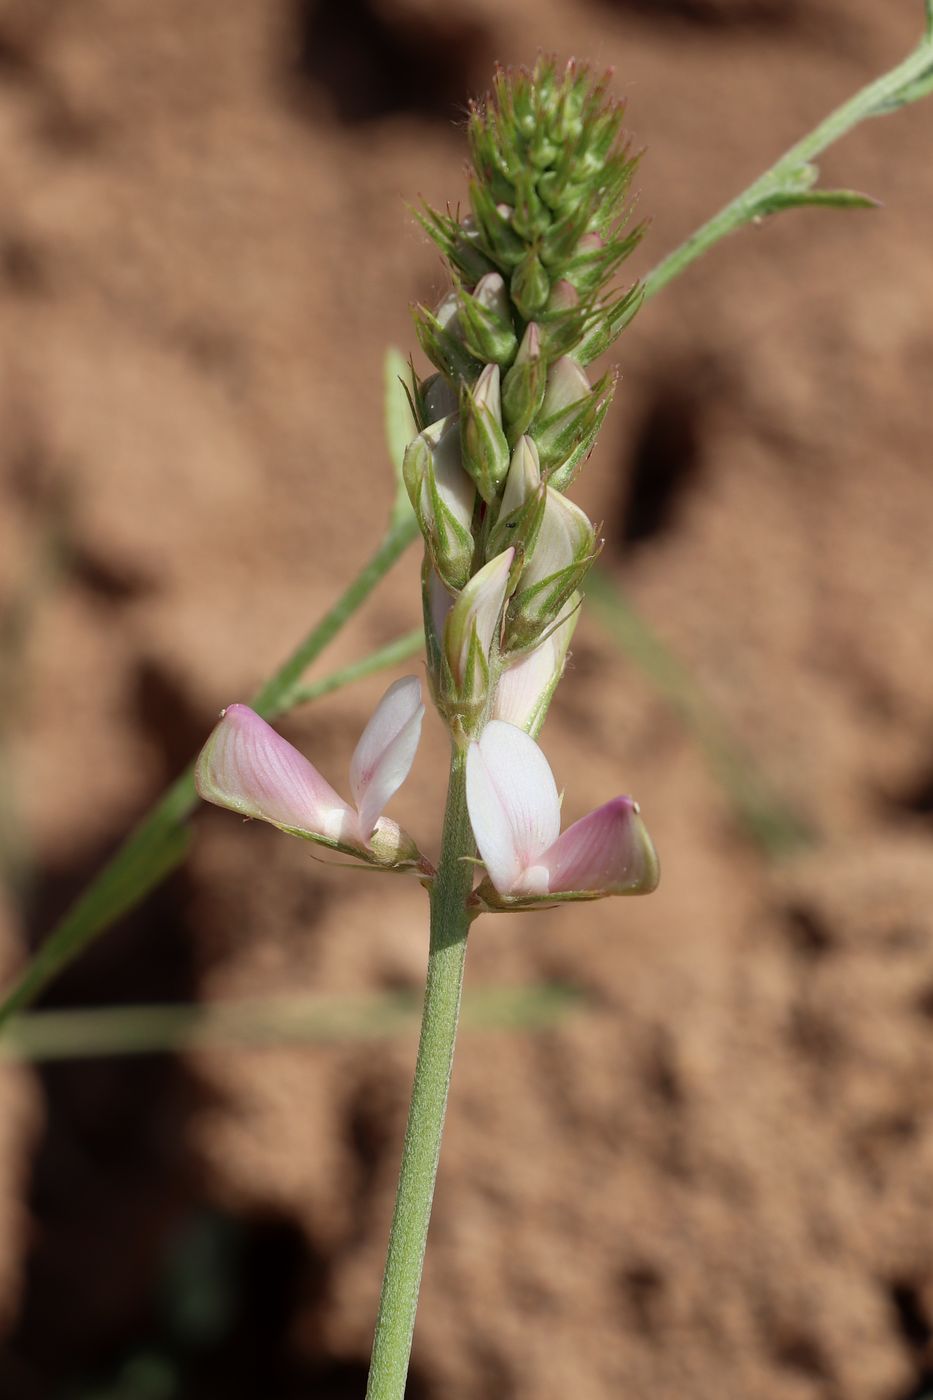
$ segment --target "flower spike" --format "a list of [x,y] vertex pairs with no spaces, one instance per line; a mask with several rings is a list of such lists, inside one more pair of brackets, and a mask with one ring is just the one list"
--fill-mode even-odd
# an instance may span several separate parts
[[266,821],[282,830],[389,868],[414,865],[422,858],[414,842],[395,823],[381,816],[382,810],[408,775],[417,749],[424,710],[417,677],[405,677],[388,689],[362,734],[351,763],[350,780],[356,810],[343,800],[305,757],[250,708],[239,703],[226,708],[201,753],[196,764],[196,785],[201,798],[247,817]]
[[659,877],[658,859],[636,804],[630,797],[617,797],[560,833],[560,800],[551,770],[541,749],[525,731],[498,719],[488,723],[478,742],[471,744],[467,759],[467,801],[475,838],[489,877],[477,892],[490,909],[522,909],[565,900],[597,898],[613,894],[644,894],[656,888]]

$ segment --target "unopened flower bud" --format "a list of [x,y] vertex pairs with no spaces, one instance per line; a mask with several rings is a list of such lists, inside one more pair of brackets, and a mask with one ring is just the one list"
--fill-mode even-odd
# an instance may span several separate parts
[[644,286],[636,284],[609,305],[601,306],[599,317],[594,317],[591,328],[577,347],[575,352],[581,363],[587,364],[609,349],[637,312],[644,297]]
[[454,686],[454,698],[460,702],[474,705],[484,702],[489,683],[489,655],[500,626],[515,551],[510,548],[491,560],[473,576],[456,600],[447,617],[444,636],[444,649]]
[[546,387],[546,365],[541,352],[541,336],[539,326],[533,321],[528,324],[513,364],[506,374],[502,386],[502,410],[503,424],[509,444],[513,445],[526,430],[540,410]]
[[547,231],[552,217],[551,213],[543,204],[536,191],[535,174],[533,170],[522,168],[515,172],[515,182],[514,209],[512,224],[515,230],[529,243],[533,243]]
[[496,522],[489,539],[488,550],[493,555],[510,546],[521,546],[525,554],[532,549],[543,512],[545,498],[536,446],[530,437],[521,437],[513,452]]
[[569,356],[563,356],[552,365],[548,373],[546,390],[540,413],[540,420],[542,424],[572,406],[577,405],[588,399],[592,391],[588,377],[576,360]]
[[483,370],[472,389],[464,385],[461,397],[461,455],[463,468],[471,476],[486,503],[493,502],[509,468],[509,448],[501,425],[500,374],[498,365],[490,364]]
[[548,486],[544,508],[533,545],[527,553],[518,588],[510,604],[506,635],[506,651],[520,650],[531,644],[557,621],[572,594],[578,589],[597,553],[594,527],[584,512],[565,496]]
[[[563,491],[570,485],[579,467],[591,451],[614,394],[617,372],[611,371],[589,392],[549,414],[547,394],[541,412],[531,430],[537,444],[543,475],[556,490]],[[577,371],[568,368],[555,387],[552,402],[559,402],[581,382]]]
[[524,505],[537,490],[541,483],[541,475],[538,453],[534,440],[527,436],[522,436],[519,440],[513,452],[499,510],[499,521],[507,520],[510,515]]
[[428,427],[409,444],[403,460],[403,478],[420,528],[437,571],[448,586],[454,589],[462,588],[468,578],[473,556],[474,544],[471,531],[475,494],[474,484],[463,470],[460,461],[460,429],[458,415],[452,414]]
[[455,314],[456,306],[452,314],[448,304],[449,298],[440,307],[440,317],[420,304],[413,309],[413,316],[417,337],[424,352],[434,365],[449,379],[455,382],[472,382],[480,370],[480,363],[469,353],[459,333],[459,323]]
[[548,300],[547,309],[548,313],[557,313],[572,310],[579,306],[580,298],[577,290],[572,283],[565,278],[561,278],[554,285]]
[[526,244],[511,224],[511,207],[502,203],[497,203],[491,191],[484,183],[474,180],[470,187],[470,198],[472,210],[479,232],[478,242],[482,252],[501,268],[510,269],[517,265],[525,254]]
[[459,315],[465,346],[480,360],[504,365],[510,363],[515,354],[518,341],[512,323],[509,303],[504,281],[498,273],[489,273],[478,282],[472,293],[461,291],[459,295]]
[[512,273],[510,285],[511,296],[520,313],[527,320],[533,320],[546,306],[550,291],[550,279],[535,250],[531,246]]

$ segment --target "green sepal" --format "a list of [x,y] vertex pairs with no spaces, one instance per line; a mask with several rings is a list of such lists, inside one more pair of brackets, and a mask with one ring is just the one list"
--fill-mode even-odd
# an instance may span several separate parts
[[513,270],[510,285],[510,291],[512,299],[522,316],[527,320],[534,320],[545,309],[551,289],[551,282],[535,248],[531,247]]
[[534,424],[530,431],[538,449],[542,473],[553,487],[562,492],[569,486],[579,467],[591,451],[614,394],[618,372],[612,369],[595,385],[589,394],[544,421]]
[[445,327],[432,312],[422,305],[418,305],[412,310],[417,337],[424,352],[434,365],[452,381],[472,384],[482,368],[481,362],[474,358],[466,348],[461,339]]
[[583,304],[579,304],[554,311],[545,311],[540,315],[542,348],[542,356],[549,365],[568,353],[579,359],[578,347],[585,335],[588,326],[594,319],[593,307]]
[[472,285],[495,268],[477,245],[476,234],[463,226],[449,213],[443,214],[425,203],[422,208],[413,208],[412,212],[424,230],[452,266]]
[[526,243],[514,230],[509,220],[501,211],[493,194],[485,184],[473,180],[470,186],[470,201],[479,232],[480,249],[500,270],[510,271],[518,265],[526,254]]
[[547,497],[547,486],[543,482],[529,499],[506,516],[500,516],[490,534],[487,550],[488,557],[494,557],[511,545],[522,552],[522,559],[527,559],[533,550],[539,534],[544,515]]
[[463,588],[469,578],[475,543],[469,529],[455,517],[445,502],[438,487],[435,467],[434,452],[442,450],[443,438],[458,431],[455,420],[445,419],[430,426],[410,442],[404,455],[402,472],[406,488],[425,543],[438,574],[447,586],[455,591]]
[[449,684],[450,678],[449,667],[443,648],[443,627],[438,631],[431,594],[432,576],[436,571],[430,551],[426,548],[423,556],[421,573],[422,595],[422,606],[425,638],[427,670],[431,685],[433,698],[437,701],[443,688]]
[[526,168],[522,168],[516,174],[515,193],[511,202],[513,206],[512,227],[528,244],[535,243],[549,228],[552,216],[536,193],[534,175]]
[[510,460],[509,446],[500,422],[490,407],[478,399],[474,389],[464,385],[461,394],[460,432],[462,467],[473,480],[482,498],[489,504],[496,499],[499,489],[507,474]]
[[582,338],[574,352],[575,357],[584,367],[611,347],[622,332],[635,317],[644,299],[644,284],[637,283],[614,301],[596,308],[592,311],[590,321],[591,327]]
[[459,318],[463,333],[464,346],[483,363],[494,363],[504,366],[512,364],[518,347],[518,338],[509,318],[496,312],[473,295],[462,289],[458,289]]
[[590,228],[592,214],[589,202],[584,203],[555,220],[541,241],[541,259],[555,277],[566,277],[580,240]]
[[596,294],[615,274],[644,236],[646,225],[642,223],[633,228],[625,238],[611,240],[601,248],[577,253],[569,258],[561,274],[573,283],[583,298]]
[[524,590],[520,589],[514,594],[508,606],[503,648],[503,655],[520,652],[539,643],[547,631],[559,622],[568,602],[581,585],[601,550],[599,545],[586,557],[553,574]]
[[515,362],[505,375],[502,383],[501,402],[503,424],[510,447],[514,447],[540,410],[546,389],[547,375],[547,362],[542,355],[540,330],[536,322],[529,322]]

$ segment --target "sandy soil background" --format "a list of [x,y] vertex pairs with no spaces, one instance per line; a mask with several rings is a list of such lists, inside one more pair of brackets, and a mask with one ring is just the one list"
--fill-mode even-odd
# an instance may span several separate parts
[[[470,989],[564,981],[586,993],[574,1015],[541,1032],[464,1030],[458,1057],[409,1393],[413,1400],[917,1400],[933,1394],[933,509],[929,419],[933,353],[933,104],[864,127],[825,161],[825,180],[872,192],[880,212],[796,212],[723,245],[645,309],[617,349],[624,383],[577,498],[606,527],[606,562],[640,612],[682,659],[770,789],[811,834],[792,856],[773,860],[751,836],[689,723],[589,614],[543,737],[573,818],[622,788],[639,796],[665,866],[657,896],[480,923],[471,938]],[[516,0],[516,4],[282,0],[5,0],[0,9],[0,580],[4,896],[0,956],[8,974],[204,736],[218,707],[251,692],[375,547],[391,495],[380,424],[382,350],[414,344],[406,306],[444,291],[441,267],[403,202],[463,195],[462,111],[499,61],[526,62],[541,48],[611,66],[645,156],[637,186],[652,227],[635,269],[642,272],[842,98],[904,53],[920,32],[920,3],[855,0]],[[3,1068],[0,1084],[0,1394],[9,1400],[334,1400],[361,1397],[415,1044],[415,1030],[378,1042]],[[51,989],[48,1006],[306,993],[344,997],[419,986],[426,950],[421,890],[325,870],[280,834],[204,810],[186,868]],[[297,713],[284,727],[338,785],[384,676]],[[417,562],[413,551],[318,665],[321,673],[418,624]],[[393,814],[428,841],[440,811],[445,740],[436,721]]]

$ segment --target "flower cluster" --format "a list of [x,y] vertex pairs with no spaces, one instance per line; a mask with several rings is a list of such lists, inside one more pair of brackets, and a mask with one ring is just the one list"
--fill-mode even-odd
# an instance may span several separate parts
[[421,220],[445,256],[454,286],[433,311],[419,305],[414,314],[420,344],[437,371],[425,379],[412,378],[412,404],[419,433],[405,453],[404,479],[425,543],[424,597],[429,669],[435,700],[452,726],[473,737],[491,717],[536,733],[562,670],[579,605],[581,585],[599,550],[594,525],[565,494],[592,448],[615,389],[613,371],[591,386],[585,366],[612,343],[638,307],[639,290],[607,291],[613,276],[640,237],[641,228],[628,229],[625,196],[636,163],[622,139],[622,110],[584,68],[541,60],[532,72],[499,72],[490,101],[472,111],[468,127],[473,167],[466,217],[426,209]]
[[[491,100],[471,112],[469,134],[473,164],[469,214],[424,210],[421,221],[446,258],[453,288],[433,311],[421,305],[414,311],[418,338],[436,372],[408,384],[417,433],[404,454],[403,478],[424,541],[423,596],[428,673],[433,697],[465,759],[470,821],[486,874],[471,897],[475,908],[506,910],[563,900],[647,892],[658,883],[658,862],[635,802],[620,796],[560,833],[560,800],[551,770],[535,739],[564,668],[587,573],[599,550],[596,528],[566,493],[591,450],[615,389],[612,371],[591,385],[585,366],[612,343],[637,309],[639,289],[607,290],[642,229],[627,230],[625,197],[635,163],[621,137],[622,112],[585,68],[540,60],[532,72],[499,72]],[[244,705],[226,709],[198,763],[201,796],[386,870],[413,870],[428,882],[435,872],[409,836],[381,814],[413,762],[423,714],[419,682],[412,676],[390,688],[365,730],[351,765],[352,808],[305,759]]]

